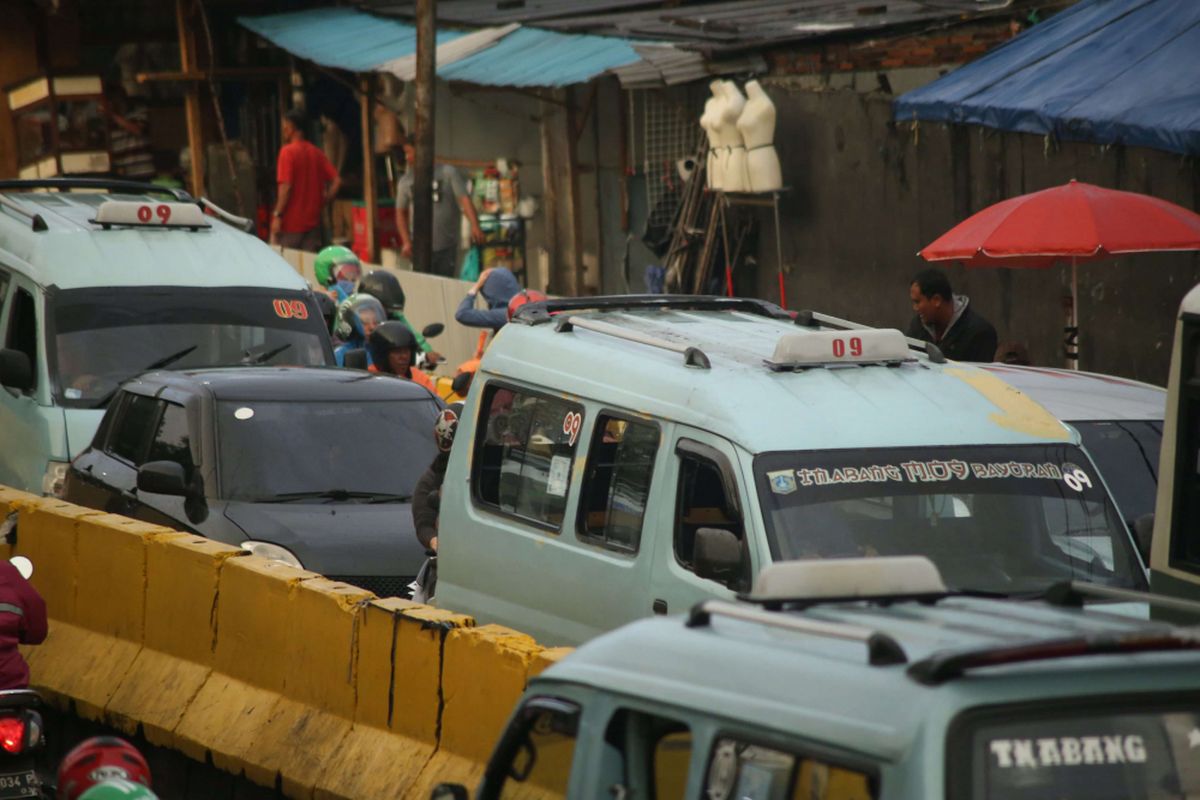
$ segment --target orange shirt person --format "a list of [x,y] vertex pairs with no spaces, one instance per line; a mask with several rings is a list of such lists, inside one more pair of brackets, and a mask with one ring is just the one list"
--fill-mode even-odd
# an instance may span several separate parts
[[373,371],[390,374],[410,380],[423,386],[432,393],[437,393],[432,380],[422,371],[415,367],[417,350],[417,341],[412,331],[404,322],[388,321],[377,327],[367,339],[367,349],[373,363],[369,369]]
[[316,252],[322,245],[321,213],[325,205],[333,200],[341,185],[340,177],[322,150],[306,140],[304,132],[305,120],[303,113],[293,108],[285,114],[281,127],[284,143],[280,151],[277,164],[278,193],[271,224],[271,243],[290,248]]

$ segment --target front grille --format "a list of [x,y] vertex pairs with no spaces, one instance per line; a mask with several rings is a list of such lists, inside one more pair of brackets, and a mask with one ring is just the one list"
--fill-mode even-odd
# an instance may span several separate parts
[[361,575],[349,576],[345,575],[335,576],[325,576],[331,580],[347,583],[372,592],[380,598],[395,597],[410,598],[411,594],[408,585],[414,580],[414,576],[365,576]]

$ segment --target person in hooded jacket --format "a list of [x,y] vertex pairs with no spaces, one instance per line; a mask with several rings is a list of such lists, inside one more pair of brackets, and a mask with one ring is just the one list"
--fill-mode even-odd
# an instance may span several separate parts
[[422,385],[432,393],[436,393],[433,382],[423,371],[416,367],[417,347],[415,336],[408,326],[398,321],[387,321],[377,327],[367,338],[366,348],[371,361],[370,371],[393,375]]
[[440,493],[454,436],[464,403],[459,402],[450,404],[440,412],[435,423],[434,437],[439,451],[433,462],[418,481],[413,493],[412,511],[416,536],[426,550],[436,552],[438,544],[438,517],[440,509]]
[[18,648],[22,644],[39,644],[45,640],[48,632],[48,623],[46,606],[41,596],[11,561],[0,558],[0,690],[25,689],[29,684],[29,667]]
[[972,309],[966,296],[953,294],[948,277],[940,270],[931,268],[922,271],[913,278],[910,288],[910,297],[915,314],[906,336],[935,344],[948,359],[977,362],[992,362],[997,351],[997,333],[993,325]]
[[[508,322],[508,302],[521,291],[521,286],[511,271],[506,268],[498,267],[484,270],[460,303],[455,313],[455,320],[464,326],[499,330]],[[481,294],[488,305],[486,309],[475,309],[476,296]]]

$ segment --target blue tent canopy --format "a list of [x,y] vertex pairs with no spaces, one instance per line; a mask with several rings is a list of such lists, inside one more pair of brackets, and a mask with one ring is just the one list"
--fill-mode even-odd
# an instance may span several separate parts
[[1142,146],[1191,155],[1200,154],[1200,4],[1197,0],[1086,0],[1021,34],[983,57],[930,84],[898,97],[893,106],[896,120],[926,120],[982,125],[1003,130],[1052,135],[1062,139]]

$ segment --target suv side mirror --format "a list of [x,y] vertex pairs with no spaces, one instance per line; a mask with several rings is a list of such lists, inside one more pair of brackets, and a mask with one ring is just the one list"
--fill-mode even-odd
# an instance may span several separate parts
[[1150,557],[1155,517],[1155,512],[1150,512],[1140,516],[1133,522],[1132,526],[1137,546],[1148,563]]
[[367,370],[369,365],[367,353],[365,349],[359,348],[349,350],[344,354],[343,361],[343,367],[351,369]]
[[34,384],[33,366],[28,355],[22,351],[4,348],[0,350],[0,385],[23,391],[27,391],[33,388]]
[[444,323],[436,322],[425,326],[422,330],[422,336],[426,338],[432,338],[441,334],[445,328]]
[[469,794],[467,789],[461,784],[449,783],[440,783],[433,788],[430,796],[431,800],[469,800]]
[[183,496],[189,495],[184,467],[173,461],[162,460],[144,463],[139,469],[137,475],[137,490],[157,494]]
[[693,551],[693,568],[697,576],[717,581],[732,588],[740,579],[742,568],[742,546],[737,536],[728,530],[713,528],[700,528],[696,530]]

